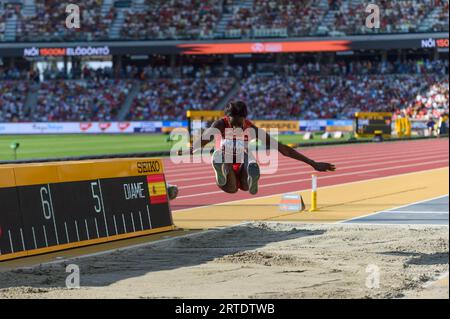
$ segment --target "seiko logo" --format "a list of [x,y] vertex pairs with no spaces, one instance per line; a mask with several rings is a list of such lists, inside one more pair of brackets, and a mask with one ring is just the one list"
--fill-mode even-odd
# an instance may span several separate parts
[[160,172],[161,167],[159,161],[151,161],[147,162],[139,162],[137,163],[138,173],[142,174],[145,173],[149,173]]

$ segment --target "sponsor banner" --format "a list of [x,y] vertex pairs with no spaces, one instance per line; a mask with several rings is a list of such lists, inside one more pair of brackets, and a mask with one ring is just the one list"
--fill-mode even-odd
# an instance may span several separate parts
[[39,48],[35,47],[25,48],[23,51],[23,57],[49,57],[82,56],[107,56],[111,55],[111,51],[109,46],[79,46],[75,47],[43,47]]
[[353,125],[349,126],[327,126],[326,128],[326,132],[331,132],[329,133],[338,132],[353,132],[354,128],[353,129]]
[[182,44],[177,46],[183,50],[183,54],[190,55],[213,54],[247,54],[252,53],[256,54],[269,53],[307,52],[329,52],[346,51],[350,50],[351,41],[341,40],[331,41],[301,41],[251,42],[225,43],[191,44]]
[[332,119],[328,120],[322,119],[315,120],[300,120],[300,132],[325,132],[323,131],[331,132],[342,131],[344,132],[353,131],[353,120],[338,120]]
[[80,45],[54,42],[44,43],[32,42],[28,44],[20,43],[0,43],[0,56],[20,56],[28,58],[63,57],[67,56],[90,57],[100,57],[123,54],[147,56],[151,54],[200,55],[207,54],[268,54],[294,52],[348,52],[362,50],[415,49],[433,49],[448,50],[448,33],[395,35],[389,35],[353,36],[336,39],[331,38],[320,40],[311,40],[307,38],[300,39],[266,40],[251,41],[245,40],[182,41],[166,41],[162,44],[158,41],[140,41],[138,46],[135,41],[114,42],[114,41],[94,43],[84,42],[76,43]]
[[429,122],[426,120],[411,119],[411,126],[413,130],[424,130],[428,128],[427,123]]
[[430,38],[426,39],[423,39],[421,42],[421,47],[424,48],[440,48],[442,49],[447,48],[448,50],[449,46],[449,39],[447,38],[441,38],[437,39]]
[[279,121],[265,120],[259,121],[261,120],[255,120],[257,121],[253,121],[254,125],[265,130],[276,129],[280,132],[298,132],[300,128],[299,126],[299,122],[297,121]]
[[138,125],[134,126],[134,133],[156,133],[161,132],[162,126],[162,122],[160,121],[156,121],[158,122],[140,122]]
[[303,132],[312,132],[325,131],[327,126],[327,120],[300,120],[300,131]]
[[[187,121],[147,121],[127,122],[60,122],[28,123],[0,123],[0,134],[103,134],[121,134],[144,133],[154,133],[169,132],[175,128],[187,128]],[[330,120],[320,119],[318,120],[283,121],[269,120],[256,120],[252,122],[257,126],[266,130],[277,129],[279,133],[284,134],[303,132],[331,132],[340,131],[347,132],[353,130],[353,120]],[[206,123],[202,122],[203,125],[206,129]],[[364,119],[359,121],[363,123]]]
[[188,125],[187,121],[163,121],[162,124],[164,128],[178,128],[187,127]]
[[327,126],[352,126],[353,124],[353,120],[340,120],[330,119],[332,120],[327,120]]
[[157,133],[162,131],[166,124],[170,124],[174,127],[185,127],[186,123],[182,121],[165,122],[159,121],[152,122],[68,122],[60,123],[56,122],[46,123],[0,123],[0,134],[103,134],[119,134],[142,133]]
[[329,133],[336,132],[353,132],[354,129],[352,120],[328,120],[327,123],[326,132],[331,132]]

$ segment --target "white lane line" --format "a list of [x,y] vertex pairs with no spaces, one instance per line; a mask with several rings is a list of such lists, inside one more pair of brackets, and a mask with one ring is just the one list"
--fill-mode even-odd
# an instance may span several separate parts
[[369,221],[371,222],[356,222],[346,223],[346,225],[363,226],[378,226],[383,227],[388,226],[392,227],[405,226],[427,226],[435,228],[447,228],[450,226],[448,225],[435,223],[431,224],[409,223],[411,224],[405,223],[398,223],[390,222],[392,223],[385,222],[381,223],[379,222],[375,222]]
[[[373,166],[378,166],[381,164],[404,164],[408,162],[415,161],[419,159],[423,159],[423,163],[429,162],[436,159],[447,159],[449,154],[438,154],[440,155],[426,156],[418,156],[410,157],[412,156],[398,158],[394,157],[389,157],[389,159],[384,161],[361,161],[365,164],[355,165],[355,159],[344,161],[332,161],[340,170],[347,169],[351,169],[368,167]],[[299,163],[291,167],[284,169],[277,168],[276,174],[264,174],[264,167],[261,166],[261,175],[268,176],[265,178],[274,178],[280,176],[288,176],[292,175],[292,169],[295,168],[298,172]],[[197,178],[193,177],[189,177],[181,179],[171,180],[171,182],[179,182],[186,181],[190,183],[193,180],[199,179],[203,177],[205,179],[211,175],[208,170],[204,169],[203,170],[204,175]],[[302,170],[301,174],[310,174],[315,172],[311,167],[307,166],[305,170]],[[278,174],[283,171],[289,173]],[[197,172],[196,176],[201,176]],[[349,165],[343,165],[345,164],[351,164]]]
[[[296,173],[276,174],[265,175],[264,178],[265,181],[269,179],[276,179],[282,177],[301,176],[306,175],[304,176],[309,176],[315,172],[315,171],[307,169],[309,170]],[[184,188],[182,189],[198,188],[206,186],[213,186],[217,184],[214,182],[210,182],[201,184],[191,183],[194,178],[190,178],[186,179],[183,179],[183,181],[188,181],[192,185],[188,185],[178,186]],[[347,169],[351,169],[352,171],[356,168],[364,168],[374,166],[379,166],[381,163],[372,163],[370,164],[357,165],[343,166],[337,168],[341,171]],[[398,163],[397,159],[396,161],[392,161],[382,162],[382,164],[394,164]],[[201,178],[202,179],[207,179],[214,180],[213,176],[209,174],[209,177]],[[426,157],[427,159],[434,158],[441,158],[441,156],[436,156],[432,157]],[[408,161],[404,161],[402,162],[416,161],[416,158]],[[357,173],[362,171],[354,171],[355,175],[359,175]],[[171,180],[171,184],[177,182],[176,180]],[[346,163],[353,163],[353,161],[350,161]],[[423,162],[424,165],[427,162]],[[337,165],[338,163],[334,163]],[[182,180],[177,180],[180,181]]]
[[395,211],[388,210],[386,211],[381,211],[380,214],[383,213],[388,213],[405,214],[442,214],[447,215],[450,213],[448,212],[427,211],[399,211],[395,210]]
[[[397,146],[407,144],[409,149],[414,148],[419,149],[425,153],[432,149],[442,150],[442,144],[435,140],[433,144],[428,141],[412,141],[404,142],[406,141],[392,142],[378,145],[371,143],[367,143],[351,145],[323,145],[320,147],[298,147],[297,150],[302,150],[306,155],[317,156],[322,156],[324,152],[325,154],[334,156],[344,154],[352,156],[357,156],[363,153],[370,153],[372,154],[388,152],[388,154],[392,154],[393,151],[397,151]],[[172,162],[171,158],[167,158],[165,161],[165,166],[166,170],[174,171],[179,169],[179,164]],[[187,161],[191,158],[188,156],[183,156]],[[201,163],[194,163],[197,165],[201,165]],[[446,142],[445,146],[449,146]]]
[[[353,160],[342,162],[332,162],[337,166],[339,170],[361,168],[369,167],[374,166],[380,166],[380,164],[393,164],[404,163],[413,161],[417,161],[417,159],[424,159],[423,163],[429,162],[431,158],[432,159],[441,159],[446,158],[446,155],[441,155],[430,156],[416,157],[406,157],[404,161],[395,160],[371,162],[366,162],[360,165],[354,165],[355,160]],[[185,177],[189,174],[184,174],[184,178],[180,179],[172,179],[171,176],[167,176],[171,183],[187,181],[189,185],[183,185],[183,188],[193,188],[202,186],[211,185],[211,183],[203,184],[199,184],[191,185],[193,180],[207,180],[212,178],[210,171],[204,167],[203,171],[206,175],[201,176],[198,173],[194,175],[199,177]],[[260,174],[265,175],[265,179],[289,176],[294,175],[299,175],[310,174],[316,172],[308,166],[305,170],[300,171],[297,173],[292,173],[292,168],[288,169],[277,169],[276,174],[264,174],[263,167],[261,167],[262,173]],[[291,171],[290,173],[279,174],[280,171]],[[342,164],[353,164],[353,165],[339,166]],[[294,167],[298,169],[298,164]]]
[[363,219],[367,217],[382,213],[388,212],[395,211],[402,208],[427,202],[443,198],[449,196],[448,194],[444,195],[443,195],[432,198],[419,201],[407,204],[400,206],[387,210],[380,211],[356,217],[347,220],[336,222],[339,223],[344,223],[356,220]]
[[[434,161],[426,163],[420,163],[407,165],[393,166],[385,168],[367,170],[349,173],[339,174],[335,174],[327,176],[320,176],[321,180],[334,178],[339,177],[358,175],[364,173],[370,173],[377,172],[386,171],[398,169],[421,166],[440,163],[448,163],[448,160],[442,160],[438,161]],[[306,181],[310,181],[310,178],[305,178],[307,179],[291,180],[280,182],[260,185],[259,188],[263,188],[283,185],[297,183]],[[216,191],[200,193],[192,194],[191,195],[179,196],[178,199],[196,197],[203,197],[206,195],[219,194],[223,194],[223,191],[219,190],[221,191]],[[301,173],[288,174],[291,176],[297,175],[301,175]],[[365,179],[366,182],[370,179]],[[398,174],[394,176],[399,176]]]
[[[443,170],[444,168],[437,168],[428,170],[416,172],[411,172],[393,175],[374,178],[355,181],[342,183],[320,187],[320,189],[325,189],[332,188],[349,185],[359,184],[364,183],[370,181],[376,181],[380,180],[391,179],[403,176],[407,176]],[[256,200],[284,195],[287,192],[282,192],[284,193],[279,193],[262,196],[255,197],[236,200],[204,205],[200,205],[195,207],[186,208],[177,210],[173,210],[173,213],[180,212],[188,211],[198,209],[205,209],[214,206],[225,206],[229,204],[233,204],[238,203],[245,201],[252,201]],[[296,191],[306,191],[309,189],[300,189]],[[437,198],[445,197],[449,195],[444,195]],[[410,205],[410,204],[403,206],[400,206],[403,207]],[[148,206],[147,209],[148,212]]]
[[[427,156],[422,152],[413,152],[403,153],[397,156],[392,156],[392,153],[386,153],[381,156],[373,156],[369,155],[362,157],[352,157],[348,156],[342,157],[316,158],[317,161],[332,161],[336,165],[351,163],[360,162],[374,162],[380,159],[385,159],[389,154],[389,159],[396,159],[397,162],[402,159],[421,158],[427,159],[430,157]],[[172,182],[199,180],[206,177],[210,176],[209,172],[210,164],[208,165],[203,165],[197,169],[185,169],[185,171],[180,169],[175,171],[177,173],[168,173],[167,176],[170,180]],[[288,171],[298,167],[298,162],[283,159],[278,161],[277,173],[283,171]],[[448,156],[448,153],[443,152],[438,154],[433,154],[434,157]],[[261,165],[261,174],[265,175],[264,172],[264,165]],[[185,178],[192,175],[196,177]],[[419,154],[424,156],[415,156]]]
[[[312,149],[318,152],[313,152],[310,150],[302,149],[305,155],[316,157],[320,161],[324,160],[339,159],[346,159],[350,157],[356,159],[363,159],[365,158],[370,159],[376,157],[380,157],[382,158],[388,155],[391,156],[393,152],[393,149],[384,149],[375,150],[366,148],[362,150],[356,150],[353,152],[344,151],[336,153],[331,151],[324,154],[323,149]],[[165,167],[168,171],[174,172],[174,174],[186,172],[192,172],[192,170],[197,170],[201,171],[204,167],[210,165],[210,156],[206,155],[203,160],[199,157],[195,158],[195,162],[188,157],[182,162],[172,162],[170,157],[167,159]],[[423,148],[404,151],[400,154],[419,154],[440,152],[447,151],[440,146],[434,146]],[[285,164],[291,162],[287,157],[279,156],[281,162]],[[184,166],[186,165],[190,165],[189,169]],[[263,151],[260,155],[264,155]]]

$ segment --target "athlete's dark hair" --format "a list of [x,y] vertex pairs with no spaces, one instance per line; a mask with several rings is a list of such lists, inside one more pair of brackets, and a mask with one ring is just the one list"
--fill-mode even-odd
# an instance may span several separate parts
[[225,113],[227,116],[236,117],[242,117],[246,118],[248,115],[247,105],[242,101],[238,101],[234,102],[229,102],[225,108]]

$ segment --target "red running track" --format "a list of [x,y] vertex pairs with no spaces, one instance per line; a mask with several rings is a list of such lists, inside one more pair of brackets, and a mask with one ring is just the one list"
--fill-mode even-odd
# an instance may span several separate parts
[[[375,144],[357,144],[338,146],[307,148],[300,151],[307,156],[317,161],[324,161],[334,163],[338,169],[334,172],[316,173],[306,164],[284,157],[280,154],[278,161],[278,168],[275,174],[264,174],[264,167],[260,183],[258,197],[311,189],[311,174],[317,173],[320,187],[371,179],[444,167],[449,167],[449,146],[448,139],[429,140],[394,142]],[[256,197],[240,190],[237,194],[226,194],[215,185],[215,176],[210,163],[187,163],[175,164],[169,159],[165,159],[165,169],[167,181],[179,187],[179,197],[170,204],[174,211],[182,209],[204,206]]]

